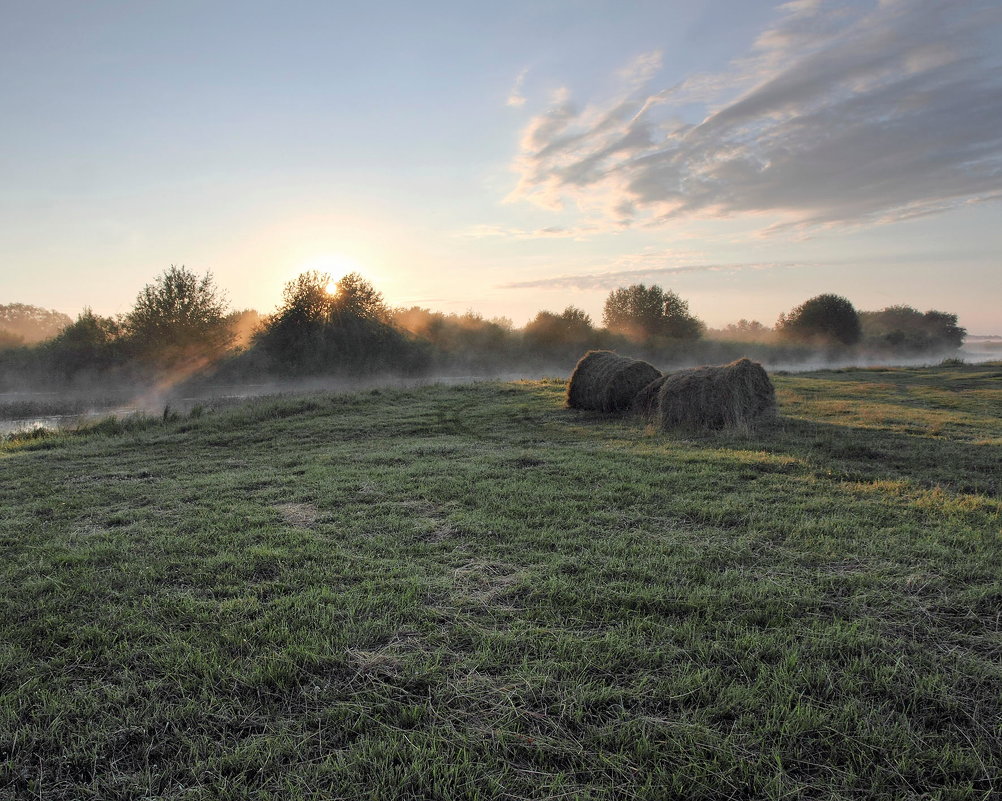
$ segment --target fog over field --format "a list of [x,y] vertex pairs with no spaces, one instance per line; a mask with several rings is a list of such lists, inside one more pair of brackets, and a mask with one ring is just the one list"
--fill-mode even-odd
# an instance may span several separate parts
[[[373,390],[488,381],[502,382],[568,377],[574,363],[543,367],[533,364],[522,369],[507,367],[504,372],[487,372],[465,375],[450,373],[412,377],[386,374],[352,378],[330,376],[223,385],[208,383],[159,389],[142,386],[81,390],[0,392],[0,435],[42,427],[53,428],[73,427],[109,416],[160,415],[171,412],[189,414],[194,407],[225,408],[252,398],[317,393],[346,393]],[[969,364],[1002,362],[1002,341],[977,341],[946,357],[898,357],[892,360],[863,354],[850,358],[816,358],[791,362],[763,360],[762,365],[771,372],[799,373],[854,367],[930,366],[945,358],[960,359]],[[695,366],[699,363],[683,360],[670,364],[658,364],[661,369],[668,371]]]

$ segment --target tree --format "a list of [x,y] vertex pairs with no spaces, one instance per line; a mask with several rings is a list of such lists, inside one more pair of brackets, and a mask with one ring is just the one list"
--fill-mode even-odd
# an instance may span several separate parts
[[332,309],[334,316],[343,320],[364,320],[388,323],[391,316],[382,296],[372,285],[358,273],[353,272],[344,276],[336,283]]
[[591,329],[592,325],[591,317],[583,310],[570,304],[563,311],[560,316],[567,324],[582,326]]
[[663,338],[681,340],[697,340],[702,334],[704,324],[689,312],[688,303],[671,290],[665,290],[656,285],[648,287],[643,284],[637,284],[614,290],[606,300],[603,312],[603,322],[610,331],[622,334],[636,341],[649,342],[655,338]]
[[858,313],[850,301],[843,297],[832,294],[822,294],[806,301],[786,315],[781,315],[776,326],[777,333],[784,339],[820,344],[833,344],[852,345],[860,340],[862,331]]
[[531,346],[539,348],[549,348],[559,346],[569,346],[580,347],[590,339],[593,333],[590,316],[582,310],[573,306],[569,306],[560,314],[542,310],[525,327],[523,333],[526,340]]
[[279,317],[294,317],[301,320],[324,321],[329,318],[333,305],[333,298],[327,290],[332,280],[330,274],[317,271],[308,271],[301,274],[286,284],[283,290],[283,303],[275,315]]
[[25,344],[31,344],[49,339],[72,322],[70,317],[60,312],[22,303],[0,305],[0,331],[5,331],[10,335],[21,338]]
[[404,339],[402,333],[392,325],[390,312],[382,296],[373,285],[357,273],[352,272],[339,279],[335,284],[327,326],[327,341],[333,349],[340,352],[341,366],[348,366],[353,370],[369,370],[389,356],[392,349],[400,350]]
[[963,344],[966,330],[957,325],[957,315],[933,310],[923,313],[909,306],[897,305],[873,312],[859,312],[865,341],[871,345],[889,347],[897,351],[916,352],[957,349]]
[[333,371],[352,373],[368,372],[395,367],[419,367],[423,364],[421,355],[393,323],[391,314],[379,292],[359,274],[351,273],[341,278],[334,286],[334,292],[327,291],[332,283],[330,274],[311,271],[300,275],[285,286],[282,306],[266,320],[254,337],[255,346],[268,356],[279,369],[296,372]]
[[118,320],[94,314],[90,308],[86,307],[76,320],[43,346],[55,368],[62,373],[69,375],[90,369],[103,370],[122,360],[119,346],[122,333],[122,325]]
[[962,346],[967,335],[967,330],[957,325],[958,315],[934,310],[928,310],[923,315],[925,324],[931,338],[955,349]]
[[309,271],[300,274],[284,286],[282,304],[275,313],[267,317],[254,336],[254,345],[265,352],[280,365],[288,367],[301,366],[309,354],[315,357],[323,348],[324,330],[331,317],[334,299],[327,290],[332,280],[330,274],[317,271]]
[[738,341],[751,342],[758,342],[767,340],[772,334],[772,330],[756,320],[749,320],[742,318],[736,323],[731,323],[719,332],[721,338]]
[[196,360],[212,360],[222,355],[232,343],[234,334],[227,320],[225,297],[217,288],[210,273],[200,277],[185,268],[172,265],[151,284],[147,284],[140,292],[133,308],[123,320],[129,340],[140,356],[160,364]]

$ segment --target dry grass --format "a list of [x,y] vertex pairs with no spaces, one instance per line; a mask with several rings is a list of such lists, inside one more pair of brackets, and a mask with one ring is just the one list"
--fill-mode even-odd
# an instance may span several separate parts
[[313,504],[305,503],[284,503],[275,507],[286,524],[299,528],[309,528],[315,523],[318,515],[318,510]]
[[631,411],[646,419],[653,419],[657,412],[661,388],[668,376],[664,375],[652,381],[640,390],[634,398],[631,407]]
[[747,359],[741,359],[727,365],[719,366],[707,366],[681,371],[666,377],[660,386],[654,416],[660,428],[715,429],[733,427],[745,427],[775,415],[776,405],[774,387],[762,366]]

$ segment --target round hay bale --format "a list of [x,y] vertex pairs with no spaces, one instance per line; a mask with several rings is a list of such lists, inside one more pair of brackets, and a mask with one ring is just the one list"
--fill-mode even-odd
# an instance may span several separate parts
[[567,407],[606,412],[612,412],[628,410],[638,392],[661,375],[658,370],[648,363],[622,356],[610,351],[589,351],[579,360],[569,381],[567,396]]
[[743,358],[727,365],[699,367],[678,372],[666,377],[659,391],[656,419],[661,428],[710,429],[747,426],[775,415],[775,390],[762,365]]

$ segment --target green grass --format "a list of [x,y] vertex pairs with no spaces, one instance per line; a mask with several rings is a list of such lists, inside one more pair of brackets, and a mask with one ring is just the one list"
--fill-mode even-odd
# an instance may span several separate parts
[[776,425],[753,433],[657,434],[632,421],[563,409],[561,381],[491,384],[264,400],[203,415],[104,422],[85,432],[8,439],[0,450],[0,799],[664,799],[671,798],[992,799],[1002,794],[1002,371],[998,364],[901,370],[858,370],[775,377],[782,415]]

